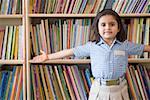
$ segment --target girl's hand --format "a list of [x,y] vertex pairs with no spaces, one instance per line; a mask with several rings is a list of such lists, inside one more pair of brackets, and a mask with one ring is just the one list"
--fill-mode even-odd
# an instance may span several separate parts
[[48,56],[44,51],[40,50],[41,54],[42,55],[35,56],[33,59],[34,62],[43,62],[48,59]]

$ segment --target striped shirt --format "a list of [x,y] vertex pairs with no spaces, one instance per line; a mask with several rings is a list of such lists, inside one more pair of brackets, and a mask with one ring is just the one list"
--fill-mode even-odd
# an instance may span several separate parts
[[73,50],[75,57],[79,58],[86,57],[90,57],[91,61],[91,67],[92,73],[95,78],[110,79],[116,79],[121,76],[126,72],[126,69],[128,65],[128,55],[140,55],[142,54],[144,49],[144,45],[136,44],[133,43],[128,41],[127,40],[123,42],[119,42],[118,40],[114,40],[111,46],[110,46],[103,41],[103,39],[99,39],[101,40],[96,44],[95,42],[88,42],[84,45],[75,47]]

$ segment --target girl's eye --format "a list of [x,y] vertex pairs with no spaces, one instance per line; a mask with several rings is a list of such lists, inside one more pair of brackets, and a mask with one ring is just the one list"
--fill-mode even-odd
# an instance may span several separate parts
[[109,25],[113,26],[116,24],[112,23]]
[[102,23],[101,26],[106,26],[106,24],[104,23]]

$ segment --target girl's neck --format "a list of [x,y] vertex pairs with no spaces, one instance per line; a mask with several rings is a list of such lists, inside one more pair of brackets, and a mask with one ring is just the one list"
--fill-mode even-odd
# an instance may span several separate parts
[[110,47],[115,39],[110,40],[112,39],[107,40],[109,39],[103,41],[107,42],[105,43],[108,44]]

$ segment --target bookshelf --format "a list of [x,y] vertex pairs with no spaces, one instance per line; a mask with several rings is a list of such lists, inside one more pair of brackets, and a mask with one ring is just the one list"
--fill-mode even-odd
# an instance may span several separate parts
[[[1,38],[3,35],[3,37],[1,41],[2,42],[0,58],[0,77],[1,83],[0,83],[2,87],[0,99],[21,99],[26,100],[26,65],[25,50],[26,52],[25,45],[25,7],[24,0],[15,0],[13,3],[12,0],[1,0],[0,3],[0,22]],[[5,42],[6,40],[6,44],[4,44]]]
[[[36,24],[40,24],[42,19],[44,21],[48,19],[50,23],[54,20],[62,21],[70,20],[75,19],[73,20],[82,19],[89,19],[91,20],[97,15],[93,12],[88,12],[88,11],[84,13],[75,13],[57,12],[57,9],[55,13],[54,11],[50,12],[44,12],[42,9],[42,12],[39,8],[43,7],[42,4],[38,9],[37,5],[38,7],[41,3],[37,4],[36,0],[28,0],[25,2],[26,8],[26,38],[26,63],[27,85],[27,99],[29,100],[35,96],[36,96],[35,92],[32,91],[31,88],[36,88],[31,84],[36,84],[32,82],[36,80],[34,79],[33,78],[33,74],[37,74],[36,70],[37,71],[38,69],[40,74],[41,72],[41,83],[39,82],[36,83],[38,84],[42,84],[43,82],[43,87],[41,87],[39,89],[40,91],[38,92],[44,94],[46,99],[49,97],[48,94],[50,92],[49,87],[46,89],[44,87],[47,83],[46,82],[48,81],[45,79],[46,81],[42,81],[44,80],[43,77],[47,72],[46,70],[54,69],[55,73],[57,73],[56,69],[58,68],[54,65],[60,65],[64,66],[64,65],[68,66],[65,68],[67,68],[72,65],[88,65],[90,64],[90,60],[88,59],[64,59],[50,60],[43,62],[33,62],[32,60],[32,56],[35,54],[39,54],[39,51],[33,51],[35,50],[34,47],[32,49],[33,40],[32,42],[33,37],[29,34],[32,34],[31,29],[32,31],[32,25],[35,26],[36,31],[41,31],[37,29],[39,28],[42,29],[40,25],[39,26],[37,25],[36,27]],[[128,13],[120,13],[121,18],[127,20],[129,19],[144,18],[146,19],[150,17],[150,14],[143,11],[144,12]],[[148,68],[149,68],[150,59],[148,58],[129,58],[128,60],[130,64],[140,63],[145,64],[147,64]],[[48,8],[47,2],[44,3],[48,10],[52,8]],[[58,0],[55,0],[55,4],[53,5],[59,4]],[[57,29],[59,28],[54,26],[56,25],[57,26],[56,22],[53,27],[54,27]],[[43,43],[42,41],[40,49],[41,48],[42,48]],[[57,24],[59,25],[63,25],[64,22],[60,23],[62,24]],[[62,93],[63,96],[60,96],[61,97],[64,99],[63,97],[65,94]],[[39,98],[44,96],[40,94]],[[76,94],[77,97],[75,98],[81,97]],[[107,0],[104,0],[103,1],[103,2],[107,2]],[[60,48],[57,50],[61,50],[63,47]],[[140,3],[139,1],[139,4],[142,4],[142,2]],[[49,91],[47,92],[45,94],[45,91]],[[34,33],[36,33],[35,31],[34,29]],[[71,91],[70,89],[70,91],[68,90],[70,93]],[[54,8],[51,9],[54,10]],[[43,90],[40,89],[43,88]],[[59,89],[62,90],[62,88]],[[52,95],[52,93],[49,94]],[[67,6],[67,1],[66,4]],[[52,51],[47,51],[50,52]],[[79,0],[75,0],[77,1]]]

